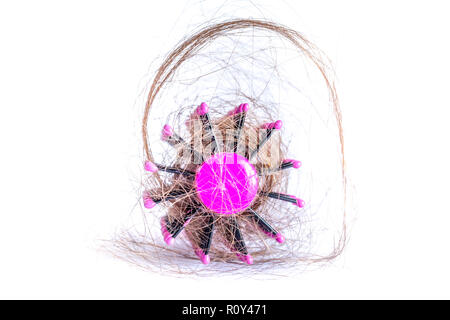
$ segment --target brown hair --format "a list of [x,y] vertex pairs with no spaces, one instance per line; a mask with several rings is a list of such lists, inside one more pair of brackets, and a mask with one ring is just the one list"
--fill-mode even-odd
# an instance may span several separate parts
[[[344,144],[341,113],[333,76],[328,59],[324,57],[322,52],[298,32],[276,23],[257,19],[236,19],[215,24],[205,27],[183,41],[170,52],[157,70],[150,87],[142,121],[142,135],[144,146],[145,158],[150,161],[154,161],[152,151],[149,144],[148,127],[149,113],[154,107],[155,99],[165,86],[175,75],[180,66],[194,56],[209,43],[218,38],[226,36],[231,32],[240,30],[269,31],[291,43],[299,52],[307,57],[319,71],[327,88],[338,131],[342,181],[344,209],[340,236],[332,251],[326,255],[301,257],[295,254],[295,246],[291,246],[289,250],[274,248],[266,243],[252,246],[252,255],[256,256],[255,265],[260,266],[259,270],[269,270],[276,264],[290,267],[298,262],[314,263],[328,261],[337,257],[343,251],[346,241],[345,207],[347,182],[344,155]],[[186,248],[175,249],[166,247],[159,241],[143,237],[139,239],[129,234],[117,242],[117,247],[127,250],[127,254],[120,255],[137,264],[148,268],[159,265],[163,271],[170,269],[179,273],[199,271],[192,267],[188,267],[186,261],[196,257]],[[169,219],[178,219],[193,193],[191,186],[186,186],[176,178],[171,181],[172,185],[170,188],[156,172],[152,177],[147,180],[145,187],[152,186],[152,191],[163,195],[171,188],[175,187],[187,189],[187,195],[174,202],[167,202]],[[211,249],[212,260],[227,262],[216,268],[232,270],[239,270],[240,263],[219,240]],[[264,214],[268,222],[273,222],[280,229],[287,227],[292,221],[292,216],[288,214],[274,216],[270,214],[270,209],[265,199],[257,199],[257,205]],[[265,190],[273,190],[284,191],[286,183],[286,173],[280,173],[269,177],[263,184]],[[237,215],[243,225],[243,232],[251,244],[257,243],[261,238],[255,227],[245,219],[245,215]],[[196,241],[196,230],[202,222],[202,216],[190,223],[191,227],[186,229],[187,238],[192,242]],[[214,122],[220,130],[225,130],[229,126],[226,116]],[[256,118],[250,121],[244,129],[248,133],[255,129],[259,124]],[[218,229],[222,235],[227,232],[225,224],[219,225]],[[132,255],[145,259],[146,263],[138,262]],[[280,145],[281,155],[285,152],[285,147]],[[206,270],[213,273],[215,267],[210,267]],[[262,162],[257,165],[267,165]],[[248,97],[251,102],[253,97]]]

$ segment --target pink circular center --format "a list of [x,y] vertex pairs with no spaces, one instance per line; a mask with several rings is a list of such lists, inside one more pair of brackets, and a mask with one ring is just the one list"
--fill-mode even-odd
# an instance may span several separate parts
[[196,187],[198,196],[205,206],[216,213],[223,214],[234,214],[242,211],[249,207],[256,195],[258,190],[258,175],[255,169],[246,158],[234,153],[220,153],[214,155],[204,162],[197,171],[196,176]]

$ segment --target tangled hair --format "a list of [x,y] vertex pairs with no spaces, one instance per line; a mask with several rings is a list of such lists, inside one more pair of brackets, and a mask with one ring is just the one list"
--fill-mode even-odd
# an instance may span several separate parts
[[[283,268],[290,271],[295,266],[306,266],[332,260],[342,252],[346,243],[346,231],[345,214],[347,185],[344,156],[344,145],[341,113],[330,63],[321,51],[298,32],[276,23],[257,19],[236,19],[206,26],[179,43],[165,58],[157,69],[150,87],[142,121],[142,134],[145,160],[189,171],[195,171],[198,166],[179,149],[161,147],[151,130],[160,130],[163,123],[156,117],[150,121],[150,111],[156,110],[162,115],[167,107],[164,99],[174,99],[179,107],[165,119],[192,146],[197,135],[201,135],[201,149],[206,150],[210,140],[203,124],[197,125],[199,120],[188,115],[202,101],[208,101],[212,122],[218,135],[218,143],[224,146],[229,145],[232,139],[227,132],[233,128],[233,120],[226,112],[245,101],[250,107],[241,138],[247,141],[244,147],[258,135],[258,129],[263,122],[272,121],[285,104],[274,102],[274,94],[269,91],[269,82],[275,80],[266,78],[253,70],[255,66],[261,70],[267,69],[267,60],[274,47],[265,43],[274,39],[283,42],[282,50],[288,51],[287,46],[293,46],[296,57],[304,57],[316,70],[326,88],[335,130],[329,130],[336,139],[338,162],[332,165],[338,168],[340,206],[336,206],[330,218],[338,231],[330,237],[316,240],[328,226],[308,227],[312,222],[322,221],[315,218],[322,205],[307,205],[303,209],[265,197],[257,196],[252,205],[265,220],[286,236],[286,243],[280,245],[260,232],[255,224],[245,212],[234,215],[243,235],[249,251],[255,257],[253,266],[244,266],[230,250],[230,217],[223,215],[217,216],[213,243],[209,251],[212,263],[206,267],[199,264],[191,246],[199,242],[208,216],[200,215],[193,217],[173,247],[167,247],[157,229],[160,212],[164,211],[169,222],[181,221],[186,208],[198,205],[193,184],[184,176],[157,172],[143,175],[142,187],[149,196],[159,197],[163,200],[158,206],[159,210],[144,213],[144,229],[138,232],[130,229],[124,232],[113,242],[116,255],[146,269],[182,274],[215,275],[223,271],[279,274]],[[259,170],[276,167],[285,157],[296,156],[290,153],[293,149],[281,134],[276,134],[264,147],[265,152],[258,156],[254,165]],[[273,191],[284,193],[289,189],[291,177],[300,173],[296,171],[281,170],[261,177],[259,185],[260,194]],[[250,41],[241,41],[249,36],[254,47],[255,40],[264,48],[246,53]],[[326,251],[313,250],[314,244],[326,242],[333,244]],[[223,72],[216,83],[204,79],[218,71]],[[182,91],[181,87],[198,94],[180,98]],[[296,142],[303,126],[289,128],[294,132]],[[296,88],[297,81],[282,79],[282,83]],[[183,195],[174,199],[168,197],[175,189]],[[240,66],[241,61],[251,64],[252,72]],[[211,47],[215,48],[217,55],[201,53]],[[274,79],[281,74],[274,67],[272,73]],[[227,46],[227,41],[234,38],[234,47]],[[323,197],[327,197],[334,188],[330,187]],[[208,63],[199,62],[199,58],[208,59]],[[166,94],[170,87],[176,94]],[[233,57],[239,53],[239,61]],[[305,184],[310,180],[304,179],[301,183]],[[298,110],[290,110],[293,115]],[[221,55],[226,53],[228,58]]]

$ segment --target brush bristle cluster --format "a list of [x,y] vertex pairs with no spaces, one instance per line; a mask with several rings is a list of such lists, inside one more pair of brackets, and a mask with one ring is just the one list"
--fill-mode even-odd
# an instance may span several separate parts
[[[143,200],[144,206],[150,209],[160,203],[168,206],[168,214],[161,218],[161,232],[166,245],[173,245],[177,237],[184,233],[191,245],[195,254],[205,265],[211,261],[210,252],[216,260],[233,254],[241,261],[250,265],[254,261],[250,251],[248,241],[244,240],[244,232],[273,239],[282,244],[286,239],[276,228],[266,221],[267,217],[273,216],[272,212],[268,211],[267,203],[274,200],[293,204],[300,208],[304,208],[304,201],[294,196],[278,192],[281,173],[286,173],[288,168],[300,168],[300,162],[292,159],[282,159],[280,138],[274,141],[272,138],[275,132],[281,130],[283,123],[279,120],[260,125],[245,121],[250,108],[247,103],[239,105],[217,120],[212,120],[209,114],[209,106],[203,102],[194,111],[186,123],[191,135],[190,139],[185,139],[176,133],[170,125],[165,125],[162,130],[162,139],[178,150],[179,154],[189,151],[200,155],[202,162],[198,164],[188,162],[183,165],[177,158],[175,167],[146,161],[143,168],[150,173],[165,172],[171,175],[168,185],[161,188],[144,191]],[[202,144],[195,146],[193,138],[197,135],[201,135]],[[252,137],[256,142],[252,145],[247,144]],[[277,152],[266,152],[274,147]],[[210,150],[211,154],[206,154],[204,150]],[[230,149],[235,152],[223,152]]]

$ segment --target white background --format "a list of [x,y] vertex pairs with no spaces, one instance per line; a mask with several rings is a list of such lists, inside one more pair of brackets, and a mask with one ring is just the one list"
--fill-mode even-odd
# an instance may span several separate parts
[[[94,241],[121,224],[137,200],[132,166],[139,154],[139,124],[143,90],[151,76],[146,72],[154,58],[170,49],[181,35],[173,25],[181,30],[184,22],[196,23],[195,8],[202,7],[201,2],[178,1],[0,1],[0,298],[211,298],[286,299],[311,298],[450,298],[450,211],[449,207],[450,175],[449,130],[450,8],[446,1],[280,1],[276,7],[265,1],[252,1],[272,18],[300,30],[328,54],[335,64],[343,112],[348,166],[357,201],[357,216],[352,222],[350,242],[343,256],[332,266],[298,276],[269,281],[217,279],[189,279],[165,277],[140,270],[98,251]],[[210,6],[233,5],[234,1],[209,1]],[[236,15],[246,17],[246,11],[230,9]]]

